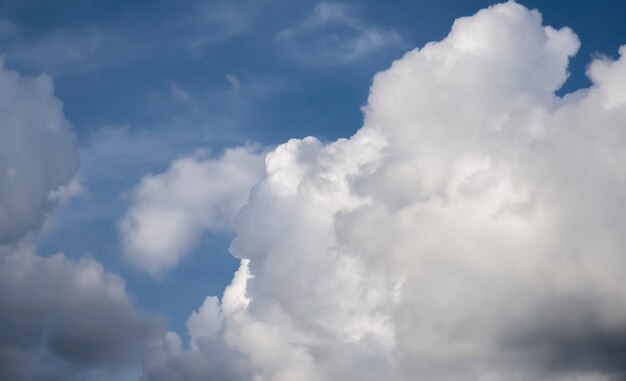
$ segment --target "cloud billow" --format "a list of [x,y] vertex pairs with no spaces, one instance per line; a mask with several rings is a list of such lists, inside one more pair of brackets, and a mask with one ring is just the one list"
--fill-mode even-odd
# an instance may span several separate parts
[[226,150],[219,158],[211,159],[203,158],[201,154],[176,160],[165,173],[145,176],[135,190],[132,204],[120,224],[125,257],[133,264],[155,276],[176,265],[179,260],[191,251],[198,242],[205,231],[220,232],[232,230],[233,220],[240,209],[247,202],[251,188],[263,177],[264,171],[263,163],[265,154],[256,147],[246,146]]
[[4,253],[0,266],[0,379],[15,380],[62,380],[99,371],[114,371],[139,363],[146,344],[160,333],[160,322],[146,320],[138,313],[126,292],[124,282],[117,276],[106,272],[98,262],[87,259],[73,261],[62,254],[46,257],[36,255],[33,247],[23,247]]
[[22,381],[59,380],[110,378],[119,371],[139,364],[143,352],[147,345],[161,335],[161,323],[154,319],[146,319],[136,309],[121,278],[105,271],[101,265],[92,259],[73,260],[61,253],[45,257],[36,254],[36,248],[26,243],[26,235],[39,229],[58,201],[74,196],[81,191],[81,184],[74,178],[78,163],[78,151],[71,123],[66,119],[61,102],[55,95],[52,79],[44,74],[34,77],[26,77],[8,69],[0,61],[0,380]]
[[52,79],[44,74],[37,77],[23,77],[17,72],[5,69],[3,59],[0,66],[0,245],[10,243],[22,237],[28,232],[38,228],[55,205],[54,192],[69,183],[76,171],[78,164],[78,155],[75,136],[70,123],[65,117],[62,108],[62,102],[54,96]]
[[365,109],[364,125],[354,136],[325,144],[312,137],[290,140],[267,155],[264,179],[253,188],[250,198],[235,220],[231,251],[243,264],[221,300],[210,296],[188,321],[192,349],[168,345],[145,368],[145,380],[231,379],[272,381],[375,380],[615,380],[626,379],[626,289],[622,275],[626,260],[626,238],[623,214],[626,200],[626,60],[595,59],[588,68],[592,86],[559,98],[555,93],[567,78],[568,61],[578,50],[579,40],[571,29],[543,26],[540,13],[510,1],[457,20],[446,38],[410,52],[375,77]]

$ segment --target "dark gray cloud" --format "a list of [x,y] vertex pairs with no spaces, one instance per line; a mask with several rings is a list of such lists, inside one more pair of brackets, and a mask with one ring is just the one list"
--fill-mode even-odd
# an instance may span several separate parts
[[7,380],[53,379],[64,380],[69,376],[98,369],[115,370],[140,363],[142,351],[146,344],[160,332],[161,326],[157,320],[144,318],[139,314],[125,290],[125,283],[117,276],[106,272],[97,262],[87,259],[74,261],[60,254],[49,257],[38,257],[31,248],[19,248],[0,259],[0,363],[13,365],[0,367],[0,379]]
[[501,333],[501,345],[503,357],[509,361],[518,361],[523,366],[537,369],[544,378],[548,375],[595,374],[602,375],[611,380],[626,380],[626,320],[617,312],[623,308],[624,301],[619,298],[596,295],[590,292],[553,296],[526,308],[523,316],[509,316]]

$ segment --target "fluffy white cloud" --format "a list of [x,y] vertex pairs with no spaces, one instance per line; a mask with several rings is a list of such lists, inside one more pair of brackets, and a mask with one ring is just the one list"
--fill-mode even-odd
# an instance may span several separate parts
[[200,346],[202,341],[213,338],[217,335],[221,328],[221,323],[224,319],[238,311],[246,309],[250,301],[246,294],[246,286],[248,281],[251,277],[249,270],[249,260],[242,258],[240,267],[234,276],[231,284],[226,288],[220,302],[215,296],[208,296],[198,310],[193,312],[187,321],[187,326],[192,349],[197,350]]
[[123,236],[125,255],[135,265],[155,275],[173,266],[193,248],[205,231],[223,232],[232,230],[232,222],[238,212],[247,201],[252,188],[264,175],[264,154],[254,147],[246,146],[227,150],[217,159],[204,159],[199,155],[184,158],[174,161],[165,173],[145,177],[135,190],[133,203],[121,223],[120,228]]
[[224,301],[209,297],[188,322],[193,347],[150,364],[143,377],[148,380],[229,379],[267,381],[370,380],[616,380],[626,378],[626,290],[623,273],[626,263],[626,227],[623,216],[626,198],[626,47],[618,61],[595,60],[588,69],[593,86],[561,98],[553,93],[566,81],[568,61],[580,45],[571,29],[542,26],[541,14],[509,1],[456,21],[448,37],[410,52],[374,79],[365,113],[365,124],[353,137],[324,144],[313,138],[288,141],[266,157],[266,178],[253,189],[250,201],[237,216],[231,253],[244,260],[246,277],[236,276],[232,284],[245,284],[244,303],[227,314]]
[[316,66],[339,65],[346,65],[375,52],[392,47],[397,48],[403,45],[402,38],[394,31],[366,23],[357,16],[354,7],[341,3],[321,2],[315,6],[312,13],[299,24],[294,27],[281,31],[277,36],[276,41],[286,52],[293,59],[303,64]]
[[43,74],[37,77],[23,77],[18,73],[5,68],[3,60],[0,60],[0,244],[5,244],[20,238],[30,230],[38,228],[55,203],[54,199],[49,197],[51,193],[68,184],[73,177],[78,164],[78,159],[74,135],[71,125],[64,115],[61,102],[53,93],[53,83],[51,78]]

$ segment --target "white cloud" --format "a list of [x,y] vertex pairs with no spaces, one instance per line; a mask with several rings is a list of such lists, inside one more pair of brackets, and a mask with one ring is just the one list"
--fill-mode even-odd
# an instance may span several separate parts
[[208,44],[226,40],[249,32],[253,21],[257,4],[253,2],[243,1],[225,1],[220,0],[202,3],[200,7],[191,12],[191,16],[187,15],[182,18],[182,23],[193,27],[195,34],[188,45],[193,49],[199,49],[204,47]]
[[74,134],[70,122],[65,118],[62,107],[62,102],[54,96],[52,78],[43,74],[37,77],[23,77],[18,73],[5,68],[3,61],[0,61],[0,244],[5,244],[19,239],[29,231],[38,228],[42,223],[46,215],[54,205],[55,201],[49,198],[50,193],[71,182],[78,165],[78,160]]
[[78,196],[85,192],[85,189],[78,178],[74,177],[68,184],[61,186],[55,190],[51,190],[48,197],[53,200],[67,200]]
[[[266,176],[252,191],[250,201],[237,216],[231,253],[248,261],[243,306],[227,316],[224,302],[211,297],[188,321],[193,347],[145,368],[145,380],[188,380],[225,379],[273,381],[362,380],[613,380],[626,378],[626,289],[622,271],[626,263],[626,239],[623,212],[626,208],[626,100],[624,48],[619,61],[596,60],[590,65],[591,88],[560,98],[553,94],[567,78],[567,63],[580,44],[572,30],[544,27],[539,13],[510,1],[456,21],[447,38],[410,52],[375,77],[365,111],[365,125],[353,136],[326,145],[313,138],[291,140],[267,155]],[[340,10],[331,8],[317,16],[322,21],[342,16]]]
[[402,38],[394,31],[368,24],[356,16],[356,10],[351,6],[341,3],[333,3],[323,2],[318,4],[310,15],[295,27],[281,31],[277,36],[276,41],[291,58],[303,64],[316,66],[339,65],[346,65],[375,52],[390,48],[400,48],[403,44]]
[[250,301],[246,293],[246,285],[251,276],[249,269],[249,260],[243,259],[238,270],[235,274],[231,283],[225,290],[221,300],[211,296],[207,297],[199,309],[193,312],[187,321],[187,327],[191,343],[192,349],[196,350],[202,345],[202,341],[212,339],[217,336],[221,328],[222,321],[226,318],[239,311],[244,310],[248,307]]
[[218,159],[204,159],[199,156],[186,157],[175,161],[165,173],[144,178],[135,190],[133,203],[121,223],[120,228],[123,236],[125,255],[132,263],[154,275],[158,274],[174,265],[193,248],[205,231],[223,232],[232,230],[232,222],[242,206],[247,202],[250,190],[264,175],[264,154],[254,147],[245,146],[233,149],[228,149]]

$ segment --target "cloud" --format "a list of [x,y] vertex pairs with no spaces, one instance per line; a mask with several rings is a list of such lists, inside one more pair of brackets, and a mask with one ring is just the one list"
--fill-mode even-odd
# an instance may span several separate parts
[[[100,17],[86,21],[69,16],[56,20],[63,12],[59,9],[50,10],[49,18],[56,21],[44,24],[28,19],[0,19],[0,39],[10,64],[22,69],[36,72],[43,71],[58,78],[67,76],[78,77],[91,77],[112,70],[124,72],[128,69],[137,68],[145,70],[146,65],[157,60],[164,62],[171,58],[178,62],[181,56],[205,54],[209,45],[224,42],[249,32],[257,16],[259,5],[254,2],[214,0],[187,4],[170,4],[165,13],[157,4],[148,4],[139,10],[131,8],[108,13],[107,6],[99,6],[92,11],[100,13]],[[32,12],[32,2],[17,2],[13,13]],[[175,52],[177,58],[167,52]]]
[[225,76],[227,80],[231,86],[232,90],[237,91],[239,91],[241,86],[241,85],[240,81],[238,77],[232,74],[229,74]]
[[36,256],[32,247],[22,247],[15,249],[5,249],[0,258],[0,365],[0,378],[14,380],[65,380],[78,375],[96,374],[100,372],[114,372],[126,366],[139,364],[143,347],[160,332],[159,322],[146,320],[139,315],[126,292],[124,283],[118,276],[105,272],[101,265],[91,259],[72,260],[61,254],[45,257]]
[[373,25],[369,25],[356,16],[356,10],[351,6],[341,3],[333,3],[323,2],[318,4],[310,15],[295,27],[281,31],[277,36],[276,41],[292,59],[307,65],[318,66],[346,65],[374,53],[385,49],[402,47],[403,43],[402,38],[394,31]]
[[27,233],[38,229],[52,211],[57,201],[78,195],[84,189],[74,175],[78,165],[76,141],[71,124],[64,116],[61,101],[54,96],[52,79],[48,76],[26,77],[5,68],[0,61],[0,380],[24,381],[86,379],[109,379],[125,368],[139,365],[144,347],[161,335],[160,323],[140,316],[126,292],[124,282],[117,276],[106,272],[101,265],[90,259],[72,260],[61,254],[44,257],[36,255],[34,248],[20,241]]
[[124,245],[125,256],[136,266],[156,275],[173,266],[193,248],[205,231],[223,232],[232,230],[232,222],[239,210],[247,201],[251,189],[264,175],[264,154],[254,147],[244,146],[227,150],[218,159],[203,159],[201,155],[188,157],[174,161],[166,172],[158,175],[144,177],[134,192],[134,200],[120,224]]
[[172,82],[171,86],[171,90],[173,95],[176,100],[183,102],[188,102],[192,99],[192,95],[180,84],[176,82]]
[[187,322],[187,326],[192,348],[197,349],[202,345],[202,341],[208,339],[215,337],[220,330],[222,321],[227,317],[240,310],[245,310],[248,306],[250,301],[246,294],[246,285],[251,276],[249,269],[249,260],[243,259],[240,264],[240,267],[235,274],[232,282],[225,290],[221,300],[211,296],[207,297],[200,308],[192,313]]
[[[619,60],[597,59],[588,66],[592,87],[561,97],[554,95],[567,78],[567,63],[580,47],[578,37],[568,28],[556,29],[542,25],[541,14],[510,1],[457,20],[446,38],[409,52],[374,78],[365,112],[364,125],[354,136],[326,144],[311,137],[288,141],[266,156],[265,178],[253,188],[250,199],[236,217],[231,252],[243,262],[232,284],[243,302],[228,310],[225,295],[220,300],[210,296],[188,321],[191,348],[164,354],[145,368],[144,380],[194,380],[198,379],[288,381],[347,380],[588,380],[625,380],[626,289],[622,270],[626,264],[626,239],[623,212],[626,208],[626,47],[621,47]],[[342,8],[318,9],[310,24],[345,17]]]
[[57,189],[50,192],[49,198],[53,200],[67,200],[78,196],[85,192],[85,189],[78,178],[74,177],[67,185],[62,186]]
[[223,1],[220,0],[204,3],[190,15],[183,18],[182,24],[193,27],[194,31],[189,47],[193,49],[199,49],[204,47],[209,44],[227,40],[249,32],[252,24],[256,6],[254,3],[245,1]]
[[10,64],[21,69],[37,72],[43,71],[57,78],[70,75],[78,75],[91,73],[103,68],[114,67],[129,63],[137,59],[138,51],[133,45],[133,41],[112,28],[100,27],[65,27],[49,30],[40,35],[31,35],[19,32],[14,33],[6,48],[7,59]]
[[0,60],[0,245],[9,243],[22,237],[28,232],[39,227],[56,202],[48,196],[71,181],[78,166],[77,150],[75,146],[75,138],[70,122],[65,118],[62,107],[62,102],[54,96],[52,78],[43,74],[37,77],[25,77],[4,67],[4,62]]

